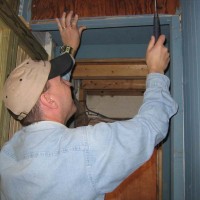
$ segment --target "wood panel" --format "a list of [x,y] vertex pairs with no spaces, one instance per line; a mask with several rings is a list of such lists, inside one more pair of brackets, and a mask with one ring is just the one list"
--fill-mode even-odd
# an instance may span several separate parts
[[[22,62],[25,58],[30,57],[31,54],[33,58],[40,58],[42,53],[40,51],[42,46],[38,44],[34,37],[32,37],[30,32],[17,16],[18,10],[19,0],[0,0],[0,42],[1,51],[0,56],[0,75],[1,73],[0,80],[0,94],[2,91],[3,85],[7,76],[15,67],[17,65]],[[10,139],[13,135],[21,126],[20,124],[11,117],[4,105],[2,101],[0,101],[0,125],[1,129],[0,134],[0,149],[4,143]],[[43,50],[44,55],[47,53]],[[36,56],[33,54],[36,53]],[[27,51],[23,50],[26,49]]]
[[[26,59],[31,57],[19,46],[17,46],[16,53],[15,51],[16,57],[14,58],[15,64],[13,67],[13,69],[16,65],[17,66],[25,60]],[[9,128],[8,139],[11,139],[15,132],[19,130],[22,127],[20,123],[11,117],[10,120],[9,124]]]
[[[78,13],[80,18],[85,17],[93,17],[108,16],[131,15],[151,14],[154,13],[154,0],[56,0],[58,1],[52,0],[32,0],[32,20],[37,20],[52,19],[56,17],[60,17],[64,10],[65,11],[73,10]],[[179,0],[157,0],[158,12],[164,14],[175,14],[178,7],[179,9]]]
[[46,59],[49,57],[44,49],[35,38],[30,31],[26,26],[15,13],[12,9],[12,7],[8,4],[6,0],[0,0],[0,16],[1,18],[4,22],[17,36],[21,45],[24,49],[24,50],[30,54],[33,59]]
[[159,163],[158,156],[160,149],[159,150],[155,149],[153,154],[150,160],[148,161],[132,174],[123,182],[112,192],[107,194],[105,200],[158,200],[159,198],[159,190],[157,186],[160,180],[159,179]]
[[[11,48],[10,40],[10,38],[15,39],[11,36],[12,34],[8,27],[3,23],[1,19],[0,20],[0,46],[1,50],[0,57],[0,95],[2,98],[2,94],[1,94],[3,87],[7,74],[9,74],[10,70],[11,70],[9,65],[7,65],[8,61],[8,55],[9,45]],[[9,124],[10,116],[7,111],[7,110],[4,105],[2,99],[0,102],[0,128],[1,126],[0,135],[0,149],[4,142],[8,140],[8,136]],[[12,44],[13,49],[15,49],[15,44]]]
[[145,79],[148,72],[147,65],[146,66],[145,60],[141,59],[109,59],[107,60],[99,60],[81,61],[77,61],[76,64],[75,68],[72,74],[73,79],[125,79]]
[[84,95],[97,95],[104,96],[102,95],[117,96],[143,96],[146,86],[145,79],[141,80],[82,80],[81,83],[81,90],[84,90],[86,94]]
[[105,80],[83,80],[82,83],[82,87],[87,90],[93,90],[97,89],[106,90],[145,90],[146,86],[146,84],[145,79],[143,80]]

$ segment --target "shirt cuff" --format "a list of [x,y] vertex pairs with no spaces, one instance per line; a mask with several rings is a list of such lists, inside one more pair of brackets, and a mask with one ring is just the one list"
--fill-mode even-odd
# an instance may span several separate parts
[[158,73],[152,73],[148,74],[146,82],[146,88],[162,88],[166,90],[168,90],[170,85],[170,81],[168,77],[166,75]]

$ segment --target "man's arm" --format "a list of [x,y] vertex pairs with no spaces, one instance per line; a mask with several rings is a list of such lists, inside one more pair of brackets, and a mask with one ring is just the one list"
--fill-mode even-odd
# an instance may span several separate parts
[[88,167],[88,173],[92,181],[97,192],[102,193],[110,192],[124,180],[129,175],[147,161],[151,156],[155,146],[165,138],[168,132],[169,122],[170,119],[177,111],[178,106],[171,96],[169,90],[170,81],[168,77],[163,74],[169,64],[169,54],[167,49],[164,45],[165,38],[162,34],[155,45],[155,38],[152,36],[147,49],[147,57],[146,61],[148,66],[149,72],[146,83],[146,89],[142,106],[141,106],[137,115],[130,120],[111,123],[101,123],[86,128],[89,148],[91,153],[87,152],[89,166]]
[[[77,27],[78,20],[78,16],[77,14],[73,15],[73,11],[70,11],[67,15],[66,12],[63,13],[61,18],[60,19],[56,18],[56,20],[60,34],[62,42],[63,42],[63,46],[67,46],[71,48],[70,54],[71,54],[72,58],[73,60],[75,56],[80,44],[80,40],[82,35],[83,30],[84,30],[87,28],[84,26]],[[66,80],[70,80],[71,72],[71,71],[61,77]],[[75,59],[74,62],[75,64]]]
[[83,30],[87,29],[86,28],[85,26],[81,26],[79,27],[77,26],[78,20],[78,16],[76,13],[73,17],[73,11],[71,11],[66,15],[65,11],[62,15],[61,19],[56,18],[56,20],[61,37],[63,44],[69,46],[73,48],[72,55],[72,56],[76,56],[75,55],[79,47],[80,43],[80,41]]

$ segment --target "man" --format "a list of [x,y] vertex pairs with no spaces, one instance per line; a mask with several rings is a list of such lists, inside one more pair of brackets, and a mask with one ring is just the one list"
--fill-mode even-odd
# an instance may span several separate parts
[[[169,63],[169,54],[167,48],[163,45],[166,38],[162,35],[155,44],[155,37],[152,37],[147,48],[146,59],[149,72],[147,77],[146,90],[144,97],[144,101],[137,115],[130,120],[111,123],[100,123],[93,126],[89,126],[74,128],[68,128],[63,124],[75,113],[76,109],[71,96],[70,83],[62,78],[63,73],[68,73],[71,69],[73,64],[70,56],[66,53],[50,62],[41,61],[37,62],[30,60],[22,64],[12,72],[5,83],[3,95],[5,104],[10,111],[18,118],[24,127],[16,133],[13,137],[2,149],[0,154],[1,196],[2,200],[6,199],[29,200],[99,200],[104,199],[105,193],[112,191],[129,175],[150,158],[155,146],[164,139],[168,131],[169,120],[177,111],[177,105],[170,95],[169,90],[170,80],[163,74]],[[84,27],[77,29],[77,14],[72,20],[72,11],[65,18],[65,12],[60,20],[57,20],[63,43],[69,45],[76,51],[79,45],[81,33]],[[71,33],[76,31],[76,37]],[[64,64],[59,65],[60,61]]]

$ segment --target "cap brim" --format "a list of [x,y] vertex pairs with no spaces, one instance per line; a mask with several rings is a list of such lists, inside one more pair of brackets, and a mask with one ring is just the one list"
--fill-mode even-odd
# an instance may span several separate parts
[[51,60],[50,59],[51,67],[50,72],[48,78],[48,80],[58,76],[61,76],[71,71],[73,67],[74,63],[72,57],[71,58],[70,54],[66,53],[62,55],[55,58]]

